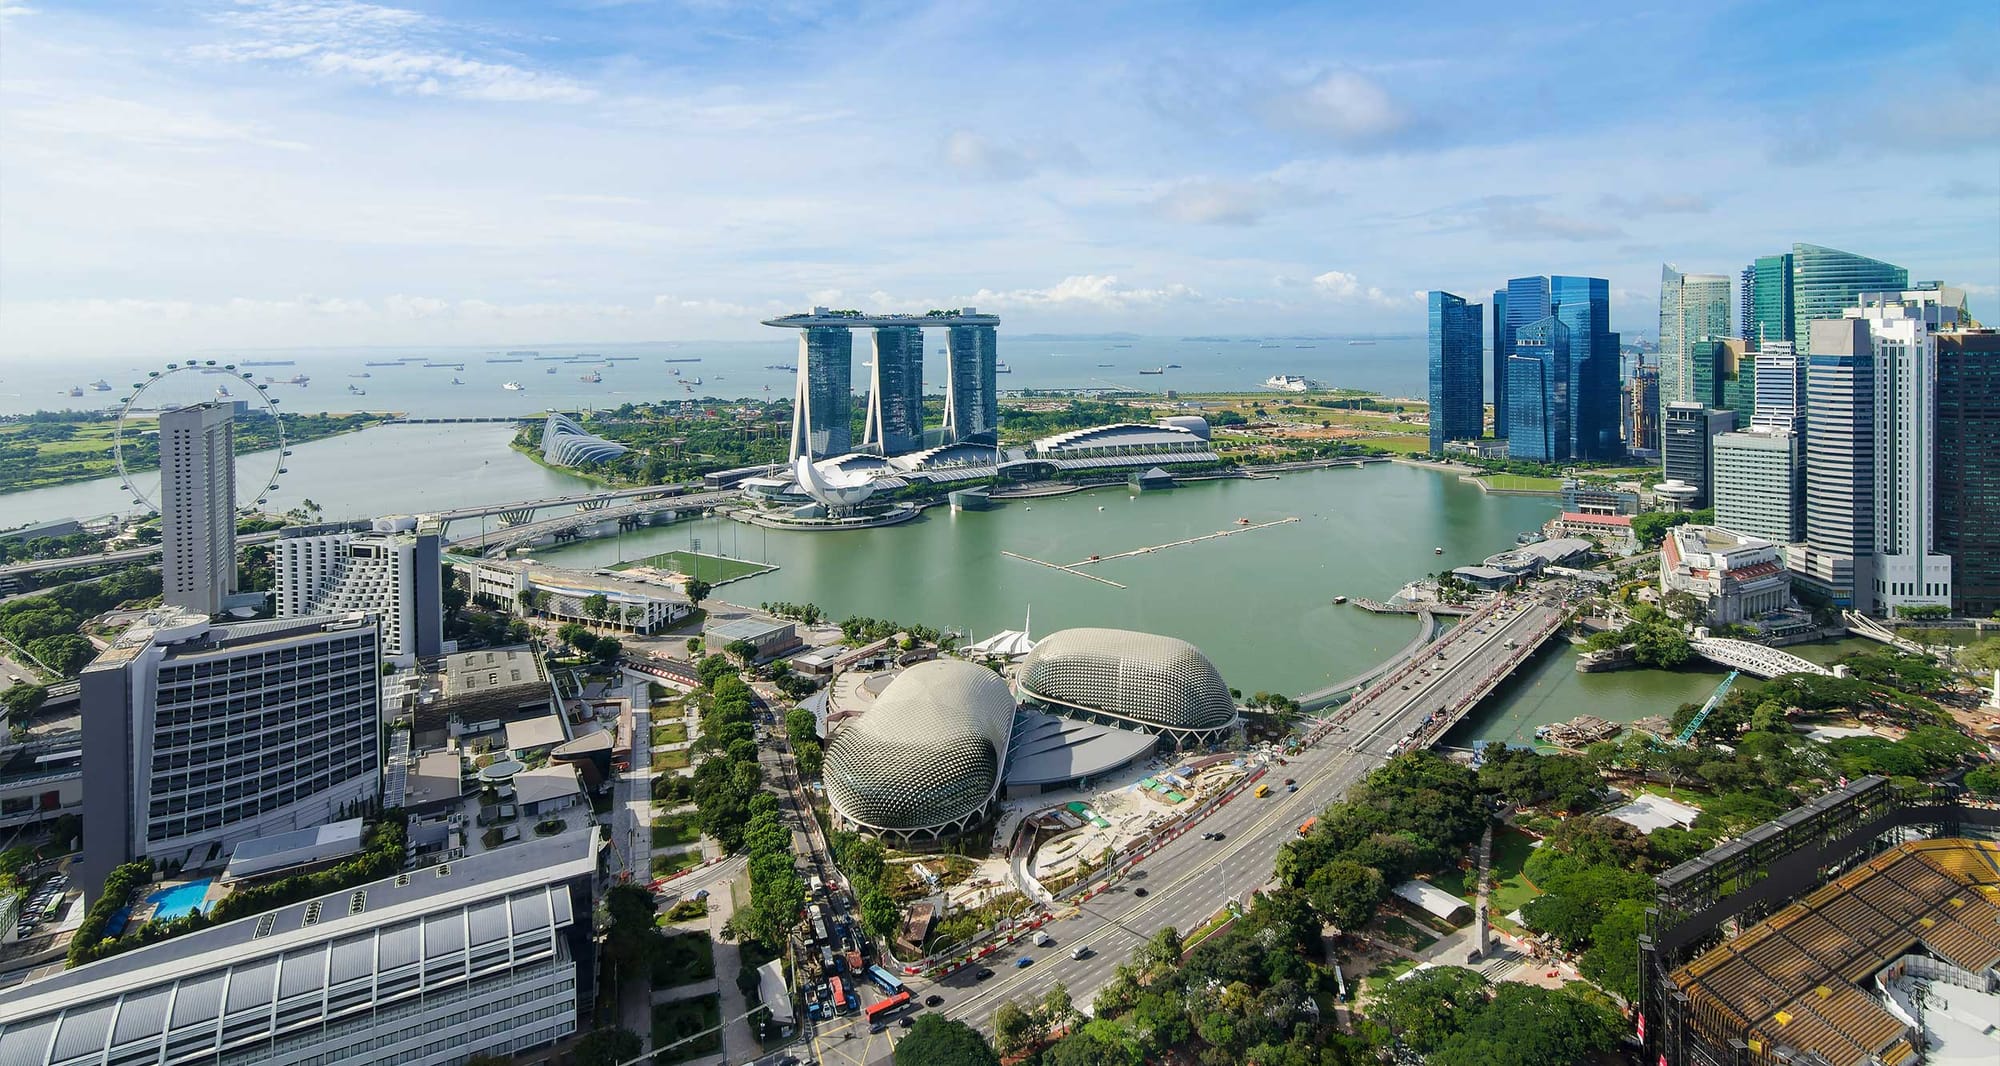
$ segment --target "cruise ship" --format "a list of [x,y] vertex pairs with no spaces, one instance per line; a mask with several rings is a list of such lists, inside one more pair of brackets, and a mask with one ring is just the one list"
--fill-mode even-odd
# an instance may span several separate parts
[[510,381],[503,384],[503,389],[510,391],[523,391],[523,386],[518,382]]
[[1305,377],[1286,374],[1278,374],[1267,379],[1263,384],[1267,388],[1290,392],[1307,392],[1313,387],[1311,382]]
[[586,383],[600,383],[602,380],[601,374],[593,370],[579,376],[580,381]]
[[89,387],[93,390],[98,391],[111,391],[112,387],[106,380],[101,378],[94,382],[90,383]]

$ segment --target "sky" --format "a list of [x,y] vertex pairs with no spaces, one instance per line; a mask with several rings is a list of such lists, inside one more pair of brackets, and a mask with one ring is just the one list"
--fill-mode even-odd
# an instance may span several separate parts
[[217,0],[135,4],[0,0],[0,356],[15,359],[361,345],[503,344],[769,338],[757,319],[818,304],[900,312],[969,305],[1003,314],[1008,332],[1421,333],[1424,290],[1442,288],[1481,302],[1510,275],[1566,273],[1610,278],[1613,329],[1654,335],[1660,263],[1733,275],[1754,257],[1807,241],[1871,255],[1969,290],[1976,317],[2000,315],[2000,4],[1635,2],[1574,4],[1145,3],[570,0],[357,3],[346,0]]

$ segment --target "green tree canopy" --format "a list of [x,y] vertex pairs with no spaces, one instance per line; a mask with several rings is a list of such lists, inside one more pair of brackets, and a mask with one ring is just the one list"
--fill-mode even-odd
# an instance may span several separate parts
[[999,1059],[992,1048],[978,1031],[960,1021],[945,1018],[935,1013],[925,1013],[918,1016],[913,1026],[896,1045],[893,1060],[896,1066],[999,1066]]

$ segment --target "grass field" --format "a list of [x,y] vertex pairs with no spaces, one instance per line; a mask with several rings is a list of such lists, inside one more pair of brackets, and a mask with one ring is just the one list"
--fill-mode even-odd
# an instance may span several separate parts
[[1531,492],[1557,492],[1561,490],[1562,484],[1561,479],[1510,474],[1494,474],[1483,477],[1489,487],[1497,490]]
[[708,980],[715,975],[712,940],[704,933],[662,934],[651,961],[651,986],[657,990]]
[[654,752],[652,760],[652,768],[656,771],[667,771],[683,769],[690,765],[690,758],[686,750],[682,749]]
[[618,564],[614,569],[627,569],[637,566],[648,566],[665,571],[684,574],[714,583],[765,573],[777,568],[767,564],[682,550],[674,550],[631,562]]
[[693,814],[655,817],[651,829],[652,846],[660,849],[691,843],[698,839],[701,834]]
[[687,730],[683,721],[671,721],[654,727],[651,733],[651,745],[655,747],[684,742],[688,739]]
[[[721,1035],[718,1027],[721,1019],[719,994],[713,994],[657,1005],[652,1010],[652,1046],[661,1049],[671,1044],[678,1045],[654,1054],[652,1061],[662,1066],[712,1054],[721,1049]],[[710,1029],[716,1030],[683,1043],[677,1042]]]
[[661,878],[697,865],[703,860],[699,850],[666,855],[654,855],[651,860],[651,873],[654,878]]
[[[1524,833],[1502,829],[1495,832],[1492,862],[1493,890],[1489,900],[1489,912],[1495,924],[1511,931],[1518,931],[1518,927],[1504,917],[1541,893],[1524,875],[1523,868],[1533,850],[1531,838]],[[1454,869],[1437,874],[1431,879],[1434,885],[1470,902],[1474,902],[1476,889],[1473,883],[1473,872]]]

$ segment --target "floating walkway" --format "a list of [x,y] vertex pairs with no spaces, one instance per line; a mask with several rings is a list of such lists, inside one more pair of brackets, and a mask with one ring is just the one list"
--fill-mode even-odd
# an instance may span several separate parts
[[1002,549],[1001,555],[1042,566],[1108,585],[1122,590],[1128,588],[1128,586],[1079,570],[1072,566],[1030,557]]
[[1298,518],[1294,516],[1268,522],[1236,526],[1218,531],[1181,540],[1107,555],[1096,555],[1069,565],[1073,567],[1080,567],[1117,559],[1146,555],[1165,550],[1261,529],[1298,522]]

